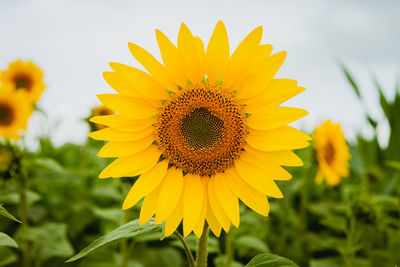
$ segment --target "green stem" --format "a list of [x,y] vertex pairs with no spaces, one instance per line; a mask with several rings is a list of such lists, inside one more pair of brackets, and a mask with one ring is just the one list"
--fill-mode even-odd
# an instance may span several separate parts
[[197,263],[197,267],[207,267],[207,260],[208,252],[207,254],[208,241],[209,231],[207,223],[204,223],[204,225],[203,232],[198,244],[197,255],[196,261]]
[[232,229],[227,233],[225,241],[226,265],[228,267],[230,267],[232,263],[233,259],[234,251],[232,241],[233,236],[234,232],[234,229]]
[[196,267],[196,266],[193,255],[192,254],[189,247],[188,246],[183,236],[177,231],[174,232],[174,233],[178,238],[181,242],[182,244],[187,257],[189,264],[190,267]]
[[[28,180],[21,167],[22,166],[18,166],[16,175],[18,176],[20,184],[20,198],[19,209],[21,220],[23,224],[25,227],[29,226],[28,219],[28,203],[27,196]],[[23,267],[30,267],[31,265],[31,245],[29,241],[25,240],[22,245],[23,245],[23,257],[22,259],[23,263]]]

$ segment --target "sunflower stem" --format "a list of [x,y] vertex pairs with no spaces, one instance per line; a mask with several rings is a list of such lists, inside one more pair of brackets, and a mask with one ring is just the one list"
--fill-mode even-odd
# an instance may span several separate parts
[[208,254],[207,250],[208,244],[209,228],[207,223],[204,223],[204,226],[202,235],[199,240],[196,259],[197,267],[207,267],[207,262]]
[[177,231],[174,232],[174,233],[178,238],[181,242],[182,244],[187,257],[189,264],[190,267],[196,267],[196,266],[193,255],[192,254],[189,247],[188,246],[183,236]]
[[234,250],[232,242],[234,231],[234,229],[232,229],[226,234],[225,243],[226,263],[226,267],[230,267],[233,261],[234,251]]

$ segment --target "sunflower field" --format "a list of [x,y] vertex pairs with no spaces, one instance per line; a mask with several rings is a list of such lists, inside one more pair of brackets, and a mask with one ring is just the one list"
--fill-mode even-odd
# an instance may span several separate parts
[[[366,108],[364,116],[372,133],[368,138],[360,132],[354,140],[346,140],[346,130],[339,122],[328,118],[309,131],[290,123],[307,119],[308,111],[283,103],[304,91],[301,80],[275,77],[286,58],[286,52],[274,52],[271,45],[262,43],[263,27],[257,27],[235,46],[230,43],[224,22],[218,21],[207,44],[182,22],[176,43],[157,29],[155,35],[162,59],[157,59],[143,47],[129,42],[127,49],[144,68],[140,69],[119,63],[110,63],[111,71],[105,71],[102,76],[114,93],[97,95],[100,102],[81,123],[87,125],[87,139],[83,144],[68,142],[57,146],[49,134],[37,137],[38,146],[33,148],[26,144],[27,126],[33,113],[47,118],[40,104],[41,93],[51,89],[38,62],[15,60],[0,72],[0,266],[43,267],[61,266],[100,267],[118,266],[127,267],[207,267],[285,267],[294,266],[327,267],[342,266],[353,267],[398,266],[400,262],[400,89],[398,84],[393,97],[385,95],[382,86],[373,75],[370,80],[379,98],[375,104],[386,118],[378,121]],[[338,64],[347,86],[358,99],[360,107],[365,106],[364,91],[345,64]],[[388,135],[384,143],[378,135],[381,125],[388,127]]]

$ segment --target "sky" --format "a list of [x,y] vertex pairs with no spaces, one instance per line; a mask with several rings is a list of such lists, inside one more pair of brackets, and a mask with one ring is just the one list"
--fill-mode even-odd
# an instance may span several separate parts
[[[309,132],[322,121],[329,118],[336,122],[340,122],[348,138],[354,141],[355,134],[361,132],[368,137],[371,133],[363,114],[365,109],[376,119],[383,122],[376,91],[370,78],[373,73],[383,86],[385,94],[390,98],[394,96],[396,82],[399,77],[400,48],[400,0],[337,0],[333,1],[323,0],[292,1],[286,0],[171,0],[167,1],[105,0],[0,0],[0,69],[6,69],[9,63],[17,59],[32,60],[43,69],[47,88],[38,104],[47,114],[35,114],[29,123],[27,138],[34,145],[35,136],[49,134],[58,145],[68,142],[83,143],[89,130],[83,119],[89,115],[91,108],[100,104],[95,94],[114,92],[103,79],[102,72],[110,70],[108,62],[119,62],[143,69],[129,53],[127,42],[135,43],[143,47],[160,59],[155,37],[155,29],[159,29],[175,42],[180,25],[183,22],[207,43],[218,20],[223,20],[227,28],[231,50],[255,27],[262,25],[264,30],[262,43],[273,44],[274,52],[287,51],[288,57],[276,77],[295,79],[308,90],[284,104],[304,108],[311,113],[293,125]],[[365,106],[361,105],[345,78],[337,62],[345,62],[361,88],[361,93],[366,102]],[[379,125],[380,140],[385,144],[388,127],[384,122]]]

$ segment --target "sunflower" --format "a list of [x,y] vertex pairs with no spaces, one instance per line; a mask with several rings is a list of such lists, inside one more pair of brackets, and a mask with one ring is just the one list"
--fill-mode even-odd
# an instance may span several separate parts
[[38,101],[41,95],[45,88],[45,85],[43,81],[43,74],[40,68],[32,62],[24,62],[21,60],[16,60],[10,64],[8,69],[4,71],[0,72],[0,84],[6,84],[16,90],[23,90],[27,92],[32,102],[35,103]]
[[349,149],[339,123],[337,124],[332,123],[331,120],[327,120],[315,129],[313,136],[316,153],[316,157],[318,162],[318,169],[316,179],[316,183],[321,183],[325,179],[326,183],[331,186],[338,185],[341,181],[342,177],[348,176],[349,170],[349,162],[350,156]]
[[[101,105],[96,107],[91,110],[91,115],[92,117],[97,116],[112,115],[116,113],[111,109],[103,105]],[[90,122],[90,127],[92,131],[96,130],[100,130],[106,128],[107,128],[107,126],[100,124]]]
[[238,228],[239,222],[239,199],[252,209],[266,217],[270,211],[267,196],[277,198],[284,197],[273,180],[288,180],[292,176],[280,166],[302,166],[302,161],[290,150],[308,147],[310,137],[298,130],[286,125],[308,114],[306,110],[288,107],[277,107],[283,102],[305,90],[292,79],[272,79],[285,59],[286,53],[282,52],[271,55],[272,45],[261,44],[262,27],[256,28],[245,38],[231,55],[225,25],[220,21],[216,26],[206,50],[201,39],[193,35],[185,24],[181,25],[176,46],[160,31],[156,29],[156,36],[164,65],[142,48],[129,42],[130,52],[144,67],[148,72],[117,63],[110,63],[113,72],[105,72],[104,77],[108,84],[120,94],[98,94],[99,101],[119,114],[93,117],[90,121],[108,126],[104,129],[90,134],[91,138],[110,141],[97,153],[101,157],[119,157],[100,173],[99,178],[134,176],[141,175],[127,195],[122,207],[127,210],[144,197],[139,220],[144,225],[155,213],[155,224],[165,222],[165,235],[171,235],[183,220],[183,230],[185,237],[192,231],[200,238],[205,221],[217,237],[222,230],[229,231],[231,223]]
[[17,139],[21,136],[19,134],[21,130],[26,130],[27,124],[29,118],[32,113],[32,106],[30,101],[25,91],[15,91],[10,87],[6,85],[1,85],[0,88],[0,136],[9,139]]

